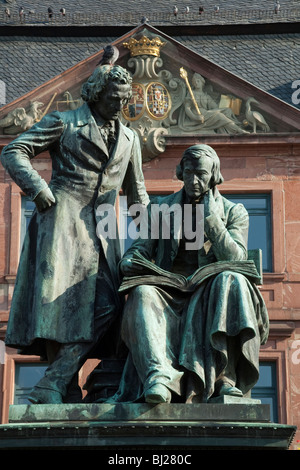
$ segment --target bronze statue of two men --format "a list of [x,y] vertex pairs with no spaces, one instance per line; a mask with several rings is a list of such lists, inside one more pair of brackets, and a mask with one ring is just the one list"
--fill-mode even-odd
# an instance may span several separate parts
[[[6,335],[6,345],[19,349],[22,354],[40,355],[50,363],[44,376],[30,393],[29,400],[33,403],[50,403],[55,404],[82,401],[77,379],[78,371],[89,357],[107,357],[115,352],[120,336],[128,351],[119,391],[109,401],[122,402],[146,401],[150,403],[173,402],[205,402],[215,395],[244,396],[258,380],[258,356],[260,344],[266,341],[268,334],[268,318],[263,300],[254,282],[244,274],[227,269],[210,276],[191,291],[185,292],[163,285],[148,285],[147,280],[129,290],[127,301],[119,290],[123,277],[144,276],[143,268],[137,268],[133,261],[135,252],[165,271],[188,277],[197,269],[221,261],[229,263],[247,259],[248,215],[242,204],[233,204],[220,195],[216,186],[223,182],[218,155],[207,145],[196,145],[186,150],[177,169],[177,175],[184,183],[182,190],[160,199],[159,203],[197,206],[203,204],[204,244],[196,250],[187,249],[186,240],[170,230],[169,238],[147,236],[136,240],[121,260],[118,237],[104,237],[96,229],[101,218],[97,207],[106,204],[114,206],[121,187],[130,205],[139,204],[151,215],[151,206],[144,182],[140,145],[137,135],[120,122],[120,112],[131,96],[131,75],[118,65],[99,65],[82,89],[83,106],[71,111],[50,113],[4,148],[0,160],[16,183],[37,205],[29,226],[22,250]],[[52,157],[52,176],[48,185],[32,166],[30,160],[47,149]]]

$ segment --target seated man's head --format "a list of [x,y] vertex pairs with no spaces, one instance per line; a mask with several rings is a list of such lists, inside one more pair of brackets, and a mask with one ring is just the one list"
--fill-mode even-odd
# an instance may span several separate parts
[[220,163],[219,158],[215,151],[209,146],[203,144],[201,145],[195,145],[188,148],[183,155],[180,163],[176,169],[176,174],[177,178],[183,181],[186,193],[190,199],[198,199],[215,186],[223,182],[223,178],[220,171]]
[[83,84],[81,95],[84,101],[88,102],[94,112],[99,115],[105,120],[115,120],[119,118],[123,106],[128,103],[132,95],[132,78],[129,72],[121,66],[102,65],[102,66],[97,67],[87,82]]

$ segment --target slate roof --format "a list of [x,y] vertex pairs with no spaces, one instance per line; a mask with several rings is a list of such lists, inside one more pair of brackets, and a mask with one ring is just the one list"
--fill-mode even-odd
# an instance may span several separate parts
[[[177,36],[173,38],[192,50],[247,81],[292,105],[292,95],[294,91],[291,86],[295,80],[300,80],[300,34],[264,35],[204,36]],[[117,39],[116,37],[32,37],[1,37],[0,78],[6,85],[6,103],[9,103],[102,49],[107,44]],[[294,105],[300,110],[300,105]]]
[[[173,36],[176,40],[194,51],[254,85],[299,108],[300,106],[292,102],[292,83],[300,78],[300,33],[221,35],[219,25],[214,35],[205,35],[182,36]],[[51,35],[31,34],[32,26],[25,26],[26,32],[24,36],[10,36],[21,31],[18,27],[10,34],[6,28],[1,37],[0,78],[5,84],[5,103],[0,102],[0,106],[9,103],[102,49],[107,44],[121,36],[116,29],[116,36],[105,36],[99,27],[99,36],[83,37],[76,33],[70,28],[65,27],[60,36]],[[212,14],[215,5],[220,5],[220,12],[231,12],[235,10],[242,12],[254,12],[258,10],[269,12],[267,22],[277,17],[273,15],[275,0],[174,0],[170,1],[160,0],[111,0],[107,2],[100,0],[73,0],[68,3],[64,0],[46,2],[41,0],[0,0],[0,24],[5,7],[9,7],[12,14],[18,15],[19,6],[23,6],[27,17],[29,10],[47,15],[48,6],[52,6],[55,13],[59,14],[59,9],[65,6],[67,13],[95,14],[101,15],[108,26],[113,15],[127,13],[130,22],[134,18],[129,14],[148,15],[146,14],[170,13],[174,5],[178,6],[180,13],[187,4],[195,18],[200,4],[204,6],[205,12],[210,14],[210,21],[224,23],[224,17]],[[280,0],[282,12],[298,8],[300,14],[300,0]],[[279,21],[292,21],[293,17],[283,15]],[[0,89],[0,98],[3,102],[3,94]],[[131,28],[138,26],[136,21]],[[202,27],[198,27],[200,33]]]
[[36,37],[6,36],[1,38],[0,73],[0,78],[6,85],[6,104],[27,93],[52,78],[68,69],[102,49],[107,44],[117,38],[94,38],[60,37],[56,38],[46,37]]
[[[257,10],[273,12],[275,0],[174,0],[170,1],[160,0],[154,0],[150,2],[147,0],[122,0],[105,2],[102,0],[72,0],[70,3],[65,0],[54,1],[34,0],[0,0],[0,6],[4,7],[8,6],[12,13],[17,13],[19,8],[23,6],[26,13],[30,10],[38,14],[43,13],[47,14],[48,7],[51,6],[54,12],[59,14],[59,11],[63,6],[66,10],[67,14],[80,13],[100,13],[105,17],[106,14],[125,12],[126,13],[137,13],[141,15],[147,15],[156,12],[168,12],[172,11],[173,5],[177,5],[179,11],[183,11],[185,6],[189,6],[191,13],[197,13],[200,5],[204,6],[204,11],[208,14],[213,12],[215,4],[220,7],[220,13],[236,10],[246,12]],[[299,8],[299,0],[280,0],[280,5],[282,10],[290,10],[294,8]],[[221,19],[216,14],[213,21],[217,23],[223,19]]]
[[292,95],[295,90],[291,88],[293,82],[300,79],[300,32],[299,34],[261,35],[210,36],[188,36],[177,37],[176,39],[194,51],[254,85],[282,100],[300,109],[300,105],[296,105],[292,101]]

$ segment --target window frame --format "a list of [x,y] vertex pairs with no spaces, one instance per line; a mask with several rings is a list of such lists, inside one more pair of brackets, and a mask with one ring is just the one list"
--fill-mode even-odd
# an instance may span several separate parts
[[[264,360],[259,362],[259,366],[261,371],[261,366],[266,364],[270,365],[272,377],[273,387],[261,387],[256,384],[251,391],[251,397],[255,399],[270,398],[274,399],[273,405],[273,409],[269,411],[271,411],[271,421],[278,422],[278,389],[277,366],[277,361],[270,361]],[[261,391],[261,394],[258,392]]]
[[[116,210],[118,226],[119,234],[120,246],[121,256],[123,256],[125,252],[125,241],[126,243],[125,234],[126,236],[128,226],[125,226],[125,221],[129,215],[127,205],[126,208],[124,204],[126,199],[122,199],[122,192],[120,193],[121,199],[119,196],[116,205]],[[182,188],[182,184],[179,188],[174,189],[174,184],[172,190],[169,190],[164,187],[164,189],[160,191],[159,189],[155,190],[149,190],[148,193],[149,197],[154,196],[166,196],[176,192]]]
[[[31,387],[30,390],[28,388],[22,387],[17,386],[16,378],[17,374],[17,370],[18,366],[22,365],[25,366],[37,366],[35,367],[42,366],[45,370],[48,366],[47,362],[41,361],[40,360],[36,362],[20,361],[15,361],[14,366],[15,370],[14,379],[14,391],[13,404],[16,405],[21,403],[16,402],[16,398],[19,397],[19,399],[23,397],[24,399],[24,395],[29,393],[31,391]],[[28,404],[30,404],[27,399]]]
[[[290,422],[290,404],[288,401],[286,392],[288,385],[288,370],[285,366],[286,356],[286,352],[281,350],[270,350],[266,351],[264,349],[260,351],[259,358],[260,364],[264,362],[271,362],[275,363],[276,376],[277,404],[277,414],[278,422],[284,424]],[[281,392],[284,390],[284,393]]]
[[[231,194],[234,195],[270,194],[271,236],[272,245],[271,250],[272,268],[272,272],[264,272],[263,277],[270,283],[284,280],[286,277],[285,270],[284,247],[284,190],[282,181],[240,181],[236,180],[223,183],[217,187],[221,195]],[[183,187],[182,182],[171,180],[146,180],[146,188],[149,194],[154,195],[175,193]],[[119,206],[118,208],[118,221],[119,219]]]
[[15,380],[16,364],[19,363],[25,364],[39,363],[43,363],[38,356],[23,356],[17,353],[14,349],[6,348],[4,367],[3,374],[3,390],[2,411],[2,415],[1,419],[2,423],[8,422],[9,412],[9,406],[14,404],[15,388]]
[[[33,214],[35,208],[35,204],[34,203],[28,196],[22,195],[21,196],[21,214],[20,235],[20,249],[22,249],[23,244],[26,232],[28,227],[27,220],[31,218]],[[27,209],[26,206],[27,201],[32,203],[33,207],[33,209]]]
[[[272,243],[272,271],[264,273],[264,278],[268,279],[281,280],[285,277],[284,244],[284,217],[283,213],[284,209],[284,203],[283,199],[284,193],[282,181],[261,181],[257,182],[239,181],[223,183],[218,189],[222,195],[229,194],[234,194],[238,195],[247,194],[270,194],[270,199]],[[277,217],[273,217],[275,213]]]
[[[287,277],[284,273],[285,268],[284,255],[284,190],[282,181],[249,181],[233,180],[224,183],[218,187],[221,194],[265,193],[269,192],[271,196],[271,206],[273,273],[264,273],[264,279],[268,284],[265,288],[270,290],[274,289],[275,300],[271,307],[282,310],[282,299],[280,293],[280,283]],[[286,334],[281,324],[272,331],[267,344],[260,352],[260,360],[275,361],[277,370],[277,379],[281,384],[277,384],[278,396],[278,422],[283,423],[288,423],[292,417],[287,392],[289,381],[289,370],[286,363],[288,351],[286,340],[292,333]],[[5,281],[9,284],[11,295],[19,262],[21,223],[21,197],[23,193],[15,183],[10,184],[10,220],[7,265],[7,273],[4,277]],[[34,356],[21,356],[11,349],[6,348],[2,382],[3,390],[3,396],[1,414],[2,423],[8,422],[8,413],[9,405],[13,403],[14,393],[15,362],[39,362],[39,358]],[[182,182],[171,179],[169,180],[146,180],[147,191],[152,194],[170,194],[182,189]]]
[[[252,208],[249,211],[246,207],[247,212],[248,211],[250,222],[250,228],[251,226],[251,216],[265,216],[266,224],[266,240],[267,250],[265,250],[260,246],[253,246],[252,249],[262,249],[262,252],[266,251],[266,265],[267,263],[266,269],[263,270],[264,274],[267,273],[273,272],[273,254],[272,243],[270,247],[268,243],[267,244],[268,236],[272,241],[272,210],[271,193],[267,192],[251,193],[244,193],[224,193],[224,197],[228,198],[232,202],[238,204],[243,199],[248,199],[248,201],[258,199],[266,198],[266,209]],[[232,201],[231,197],[234,196]],[[248,240],[249,243],[249,237]]]

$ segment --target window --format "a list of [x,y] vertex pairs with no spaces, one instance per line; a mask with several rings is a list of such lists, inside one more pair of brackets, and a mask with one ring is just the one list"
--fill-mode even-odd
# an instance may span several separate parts
[[44,375],[45,370],[48,366],[47,364],[37,363],[15,363],[15,385],[14,404],[27,404],[31,403],[26,399],[31,390]]
[[127,198],[125,197],[120,197],[119,200],[119,233],[121,250],[121,254],[123,255],[131,245],[133,243],[134,239],[135,238],[130,237],[128,233],[129,225],[131,224],[132,220],[132,219],[129,214],[127,204]]
[[263,272],[272,272],[273,267],[272,264],[272,250],[271,205],[270,194],[223,194],[224,197],[235,203],[242,203],[248,212],[249,216],[249,226],[248,249],[256,249],[260,248],[262,251]]
[[[132,218],[129,214],[127,203],[127,197],[119,197],[119,230],[121,250],[121,254],[123,255],[137,237],[138,230],[135,226]],[[150,202],[159,195],[157,194],[153,195],[149,195]]]
[[36,206],[34,202],[30,200],[27,196],[22,196],[21,207],[21,242],[20,246],[22,247],[27,229],[34,210]]
[[277,389],[276,362],[261,362],[259,369],[260,375],[259,379],[257,383],[251,392],[251,397],[261,400],[262,404],[266,404],[270,405],[271,421],[276,423],[278,420]]
[[[277,389],[276,366],[276,362],[261,362],[260,367],[260,376],[257,383],[250,393],[252,398],[261,400],[262,404],[270,404],[271,422],[278,422],[277,401]],[[44,373],[48,365],[41,363],[16,363],[15,368],[15,385],[14,404],[29,404],[27,397],[31,390],[44,375]]]
[[[270,194],[254,194],[223,194],[224,197],[235,203],[242,203],[248,212],[249,216],[249,226],[248,249],[256,249],[260,248],[262,251],[262,256],[263,272],[272,272],[272,245],[271,202]],[[126,198],[120,198],[120,234],[122,249],[122,254],[131,246],[133,239],[128,236],[128,228],[132,220],[128,213],[126,202]]]

